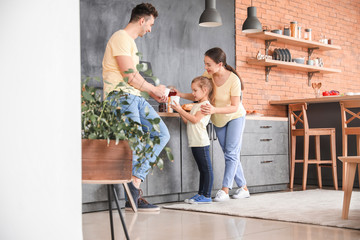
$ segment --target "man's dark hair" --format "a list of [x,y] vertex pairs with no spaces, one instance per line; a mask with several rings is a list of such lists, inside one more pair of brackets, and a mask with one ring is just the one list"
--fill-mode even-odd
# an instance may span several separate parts
[[158,13],[154,6],[149,3],[142,3],[138,5],[132,10],[130,21],[131,22],[135,22],[139,20],[140,18],[145,17],[147,21],[148,19],[148,17],[153,16],[155,19],[158,15]]

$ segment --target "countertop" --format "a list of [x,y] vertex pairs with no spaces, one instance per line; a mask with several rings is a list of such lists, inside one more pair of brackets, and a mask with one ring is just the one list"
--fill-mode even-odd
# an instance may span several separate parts
[[360,95],[344,96],[339,95],[337,96],[322,96],[318,98],[301,98],[297,99],[277,100],[273,100],[269,101],[269,104],[274,105],[285,105],[303,102],[310,103],[322,103],[339,102],[345,100],[360,100]]
[[[247,114],[246,119],[257,120],[265,120],[282,121],[288,121],[288,118],[286,117],[274,117],[268,116],[252,115],[248,115]],[[158,112],[159,116],[162,117],[179,117],[181,116],[177,113],[174,113]]]

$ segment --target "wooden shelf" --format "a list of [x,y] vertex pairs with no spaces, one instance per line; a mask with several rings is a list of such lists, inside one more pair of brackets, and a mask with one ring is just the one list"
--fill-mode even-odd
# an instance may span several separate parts
[[[268,55],[268,51],[270,46],[272,42],[275,42],[289,44],[296,46],[308,48],[308,58],[309,60],[314,50],[340,50],[341,46],[325,44],[319,42],[300,39],[295,38],[266,31],[267,32],[263,32],[251,33],[246,34],[247,37],[261,39],[265,40],[265,55]],[[300,71],[304,71],[308,73],[308,85],[311,86],[311,80],[312,76],[316,73],[338,73],[342,70],[313,66],[310,65],[300,64],[293,62],[288,62],[276,60],[265,59],[260,60],[254,59],[247,59],[247,63],[256,65],[265,66],[265,70],[266,82],[268,82],[268,77],[270,72],[273,67],[279,67],[287,69],[291,69]]]
[[295,38],[266,31],[266,32],[249,33],[245,35],[248,37],[266,40],[272,40],[281,43],[290,44],[294,46],[304,47],[312,49],[324,50],[328,51],[329,50],[340,50],[341,48],[342,47],[336,45],[324,44],[319,42],[300,39]]
[[329,68],[312,66],[311,65],[301,64],[293,62],[288,62],[276,60],[272,60],[266,59],[258,60],[253,58],[249,58],[248,60],[247,58],[247,63],[255,65],[265,66],[278,67],[295,70],[307,72],[320,73],[328,74],[331,73],[340,73],[341,71],[342,70]]

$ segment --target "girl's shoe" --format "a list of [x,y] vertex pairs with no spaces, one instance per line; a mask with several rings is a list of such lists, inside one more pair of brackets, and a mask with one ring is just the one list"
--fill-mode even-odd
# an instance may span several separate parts
[[216,194],[215,198],[214,199],[215,202],[220,202],[227,201],[231,198],[229,198],[229,194],[228,194],[224,191],[223,190],[219,190]]
[[238,199],[245,198],[249,198],[250,196],[250,195],[249,191],[244,189],[244,187],[240,187],[242,188],[237,189],[234,195],[232,195],[232,198]]
[[194,204],[198,204],[211,203],[212,201],[211,197],[209,197],[209,198],[202,195],[198,196],[200,197],[194,199],[189,202],[189,203]]
[[189,199],[185,199],[184,202],[186,203],[190,203],[191,200],[192,202],[192,200],[197,198],[201,195],[197,194],[195,195]]

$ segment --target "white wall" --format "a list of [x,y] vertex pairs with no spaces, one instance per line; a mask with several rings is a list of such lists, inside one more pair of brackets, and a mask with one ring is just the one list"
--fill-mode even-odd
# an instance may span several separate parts
[[81,158],[80,113],[80,45],[79,16],[79,0],[0,0],[0,7],[0,198],[0,240],[33,240],[82,239],[81,210]]

